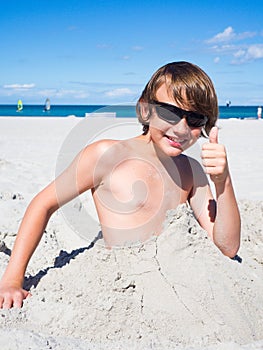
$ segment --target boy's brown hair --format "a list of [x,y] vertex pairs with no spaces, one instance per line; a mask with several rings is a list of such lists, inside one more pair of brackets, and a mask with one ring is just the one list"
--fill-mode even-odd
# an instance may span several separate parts
[[[207,136],[211,129],[215,124],[218,117],[218,105],[217,96],[212,81],[202,69],[195,65],[188,62],[181,61],[179,62],[174,62],[164,65],[155,72],[145,87],[137,103],[136,108],[137,115],[140,122],[143,126],[143,133],[146,134],[149,129],[149,121],[151,114],[151,109],[149,106],[147,115],[143,112],[146,108],[140,108],[144,105],[150,105],[156,98],[156,91],[164,84],[166,84],[168,93],[169,93],[179,107],[207,116],[208,120],[204,128]],[[201,135],[205,136],[203,131]]]

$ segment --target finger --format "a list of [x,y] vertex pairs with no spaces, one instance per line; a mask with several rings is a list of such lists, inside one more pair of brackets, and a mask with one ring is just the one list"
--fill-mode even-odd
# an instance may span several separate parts
[[10,309],[12,307],[13,301],[11,297],[5,297],[4,301],[2,305],[2,308],[5,309]]
[[201,157],[202,159],[211,158],[215,158],[216,156],[214,150],[215,149],[204,149],[203,151],[202,149]]
[[218,128],[216,127],[212,127],[212,128],[209,134],[209,142],[212,143],[218,143]]
[[14,298],[13,305],[14,308],[21,308],[23,304],[23,298]]
[[205,170],[206,174],[210,175],[211,176],[218,176],[222,175],[222,173],[218,171],[219,170],[215,167],[205,167]]
[[21,308],[23,304],[23,298],[24,300],[26,296],[25,293],[21,292],[20,292],[16,294],[15,295],[13,299],[13,307],[16,308]]
[[26,292],[25,296],[25,300],[26,299],[32,296],[33,295],[29,292]]
[[211,143],[210,141],[208,142],[203,144],[202,147],[202,152],[205,151],[211,152],[218,151],[222,151],[224,150],[224,146],[218,143]]
[[210,158],[206,158],[205,160],[204,158],[202,162],[203,166],[208,167],[214,167],[218,164],[216,164],[214,159]]

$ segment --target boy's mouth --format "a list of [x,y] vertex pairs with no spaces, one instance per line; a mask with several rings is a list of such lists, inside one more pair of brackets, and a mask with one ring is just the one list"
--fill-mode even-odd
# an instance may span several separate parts
[[176,137],[168,136],[170,135],[165,135],[165,136],[168,140],[170,145],[174,147],[181,148],[182,148],[182,145],[187,141],[184,139],[177,139]]

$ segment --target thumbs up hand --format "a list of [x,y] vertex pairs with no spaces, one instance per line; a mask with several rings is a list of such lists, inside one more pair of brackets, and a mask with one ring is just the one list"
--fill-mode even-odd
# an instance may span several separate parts
[[209,134],[209,142],[211,143],[218,144],[218,128],[216,127],[212,127],[212,128]]
[[210,132],[209,137],[209,143],[205,143],[202,148],[202,154],[201,152],[202,162],[204,167],[207,174],[209,174],[211,179],[215,184],[224,182],[229,174],[228,167],[227,157],[226,152],[224,145],[218,143],[218,127],[213,127]]

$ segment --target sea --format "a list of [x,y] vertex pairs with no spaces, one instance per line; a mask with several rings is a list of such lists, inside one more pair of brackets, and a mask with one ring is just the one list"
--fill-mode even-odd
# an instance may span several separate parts
[[[87,113],[115,113],[116,118],[135,118],[136,116],[135,105],[73,105],[52,105],[49,111],[45,111],[43,105],[24,105],[23,110],[18,112],[16,105],[8,105],[0,104],[0,117],[6,116],[11,117],[21,117],[25,116],[28,117],[66,117],[68,116],[85,117]],[[258,106],[237,106],[231,105],[230,107],[224,106],[219,106],[219,119],[229,119],[233,118],[240,119],[257,119],[257,110]]]

